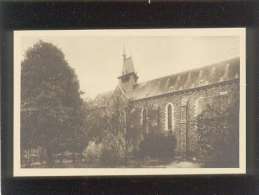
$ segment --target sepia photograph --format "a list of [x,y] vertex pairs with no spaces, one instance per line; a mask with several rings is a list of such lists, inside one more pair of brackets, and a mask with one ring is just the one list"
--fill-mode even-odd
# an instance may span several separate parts
[[168,29],[72,30],[44,30],[14,31],[14,137],[13,142],[14,176],[84,176],[127,175],[173,175],[196,174],[246,174],[246,53],[245,28],[215,28],[193,29]]

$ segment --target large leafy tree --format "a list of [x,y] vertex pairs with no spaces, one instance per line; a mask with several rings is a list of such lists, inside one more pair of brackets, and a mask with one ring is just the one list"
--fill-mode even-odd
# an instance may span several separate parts
[[127,159],[127,144],[126,125],[128,106],[128,100],[122,93],[121,89],[117,88],[110,93],[104,95],[96,98],[91,106],[86,118],[85,123],[88,129],[88,138],[98,143],[103,145],[103,149],[100,156],[100,160],[101,166],[110,167],[116,166],[120,164],[126,163]]
[[80,97],[79,83],[76,75],[74,71],[68,64],[62,51],[52,44],[46,42],[40,41],[31,48],[27,50],[25,57],[21,64],[21,137],[22,135],[21,144],[22,150],[24,150],[40,146],[46,151],[46,160],[51,167],[53,160],[53,154],[61,151],[68,150],[74,152],[82,149],[82,139],[84,139],[84,132],[82,127],[83,119],[82,99]]
[[199,153],[201,160],[205,162],[206,166],[211,167],[238,167],[239,149],[239,131],[239,99],[234,96],[230,100],[219,98],[215,99],[211,105],[208,104],[201,114],[197,117],[198,121],[198,133]]

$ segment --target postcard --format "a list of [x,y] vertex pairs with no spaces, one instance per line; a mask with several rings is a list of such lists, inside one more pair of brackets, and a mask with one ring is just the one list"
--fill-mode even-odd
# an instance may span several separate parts
[[71,30],[44,30],[14,31],[14,138],[13,142],[14,164],[14,176],[88,176],[143,175],[246,174],[246,50],[245,28],[233,28],[173,29],[167,29]]

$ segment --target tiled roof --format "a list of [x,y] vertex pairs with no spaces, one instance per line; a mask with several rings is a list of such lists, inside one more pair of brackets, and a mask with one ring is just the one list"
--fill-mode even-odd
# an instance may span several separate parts
[[218,63],[200,68],[191,70],[176,74],[171,75],[156,79],[141,83],[137,84],[132,92],[127,94],[132,100],[136,100],[156,96],[177,91],[195,88],[200,87],[207,85],[229,80],[238,79],[239,75],[240,58],[235,58],[230,60],[229,60]]

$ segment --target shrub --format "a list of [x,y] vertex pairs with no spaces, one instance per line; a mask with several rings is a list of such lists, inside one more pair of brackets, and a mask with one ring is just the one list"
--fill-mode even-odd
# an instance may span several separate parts
[[146,158],[146,157],[158,159],[170,159],[174,157],[174,153],[176,145],[176,141],[175,136],[171,135],[157,134],[148,134],[140,144],[139,149],[138,153],[137,151],[137,156],[140,158]]
[[83,153],[83,155],[85,158],[86,162],[88,166],[101,167],[112,167],[121,165],[124,161],[125,157],[125,142],[123,142],[123,140],[121,136],[117,135],[116,136],[112,134],[107,134],[101,142],[102,143],[97,143],[94,141],[90,141],[88,145]]
[[100,158],[102,154],[103,146],[101,143],[97,144],[96,142],[92,141],[90,141],[83,153],[82,155],[83,155],[86,161],[86,163],[93,164],[98,164],[100,162]]
[[103,146],[102,151],[100,158],[100,162],[102,167],[110,167],[119,166],[122,164],[123,164],[125,157],[125,141],[123,137],[124,136],[119,134],[115,135],[110,133],[111,134],[107,134],[102,143],[103,143],[104,148]]
[[224,113],[217,114],[216,116],[210,117],[213,113],[212,111],[203,113],[199,116],[198,121],[198,133],[199,137],[198,141],[199,147],[199,159],[208,167],[238,167],[239,161],[239,133],[238,135],[239,127],[239,117],[238,112],[233,104],[233,106],[226,109]]
[[114,167],[122,165],[125,162],[123,161],[124,157],[118,152],[117,152],[116,148],[113,148],[109,147],[107,148],[103,148],[102,155],[101,153],[100,160],[100,165],[103,167]]

